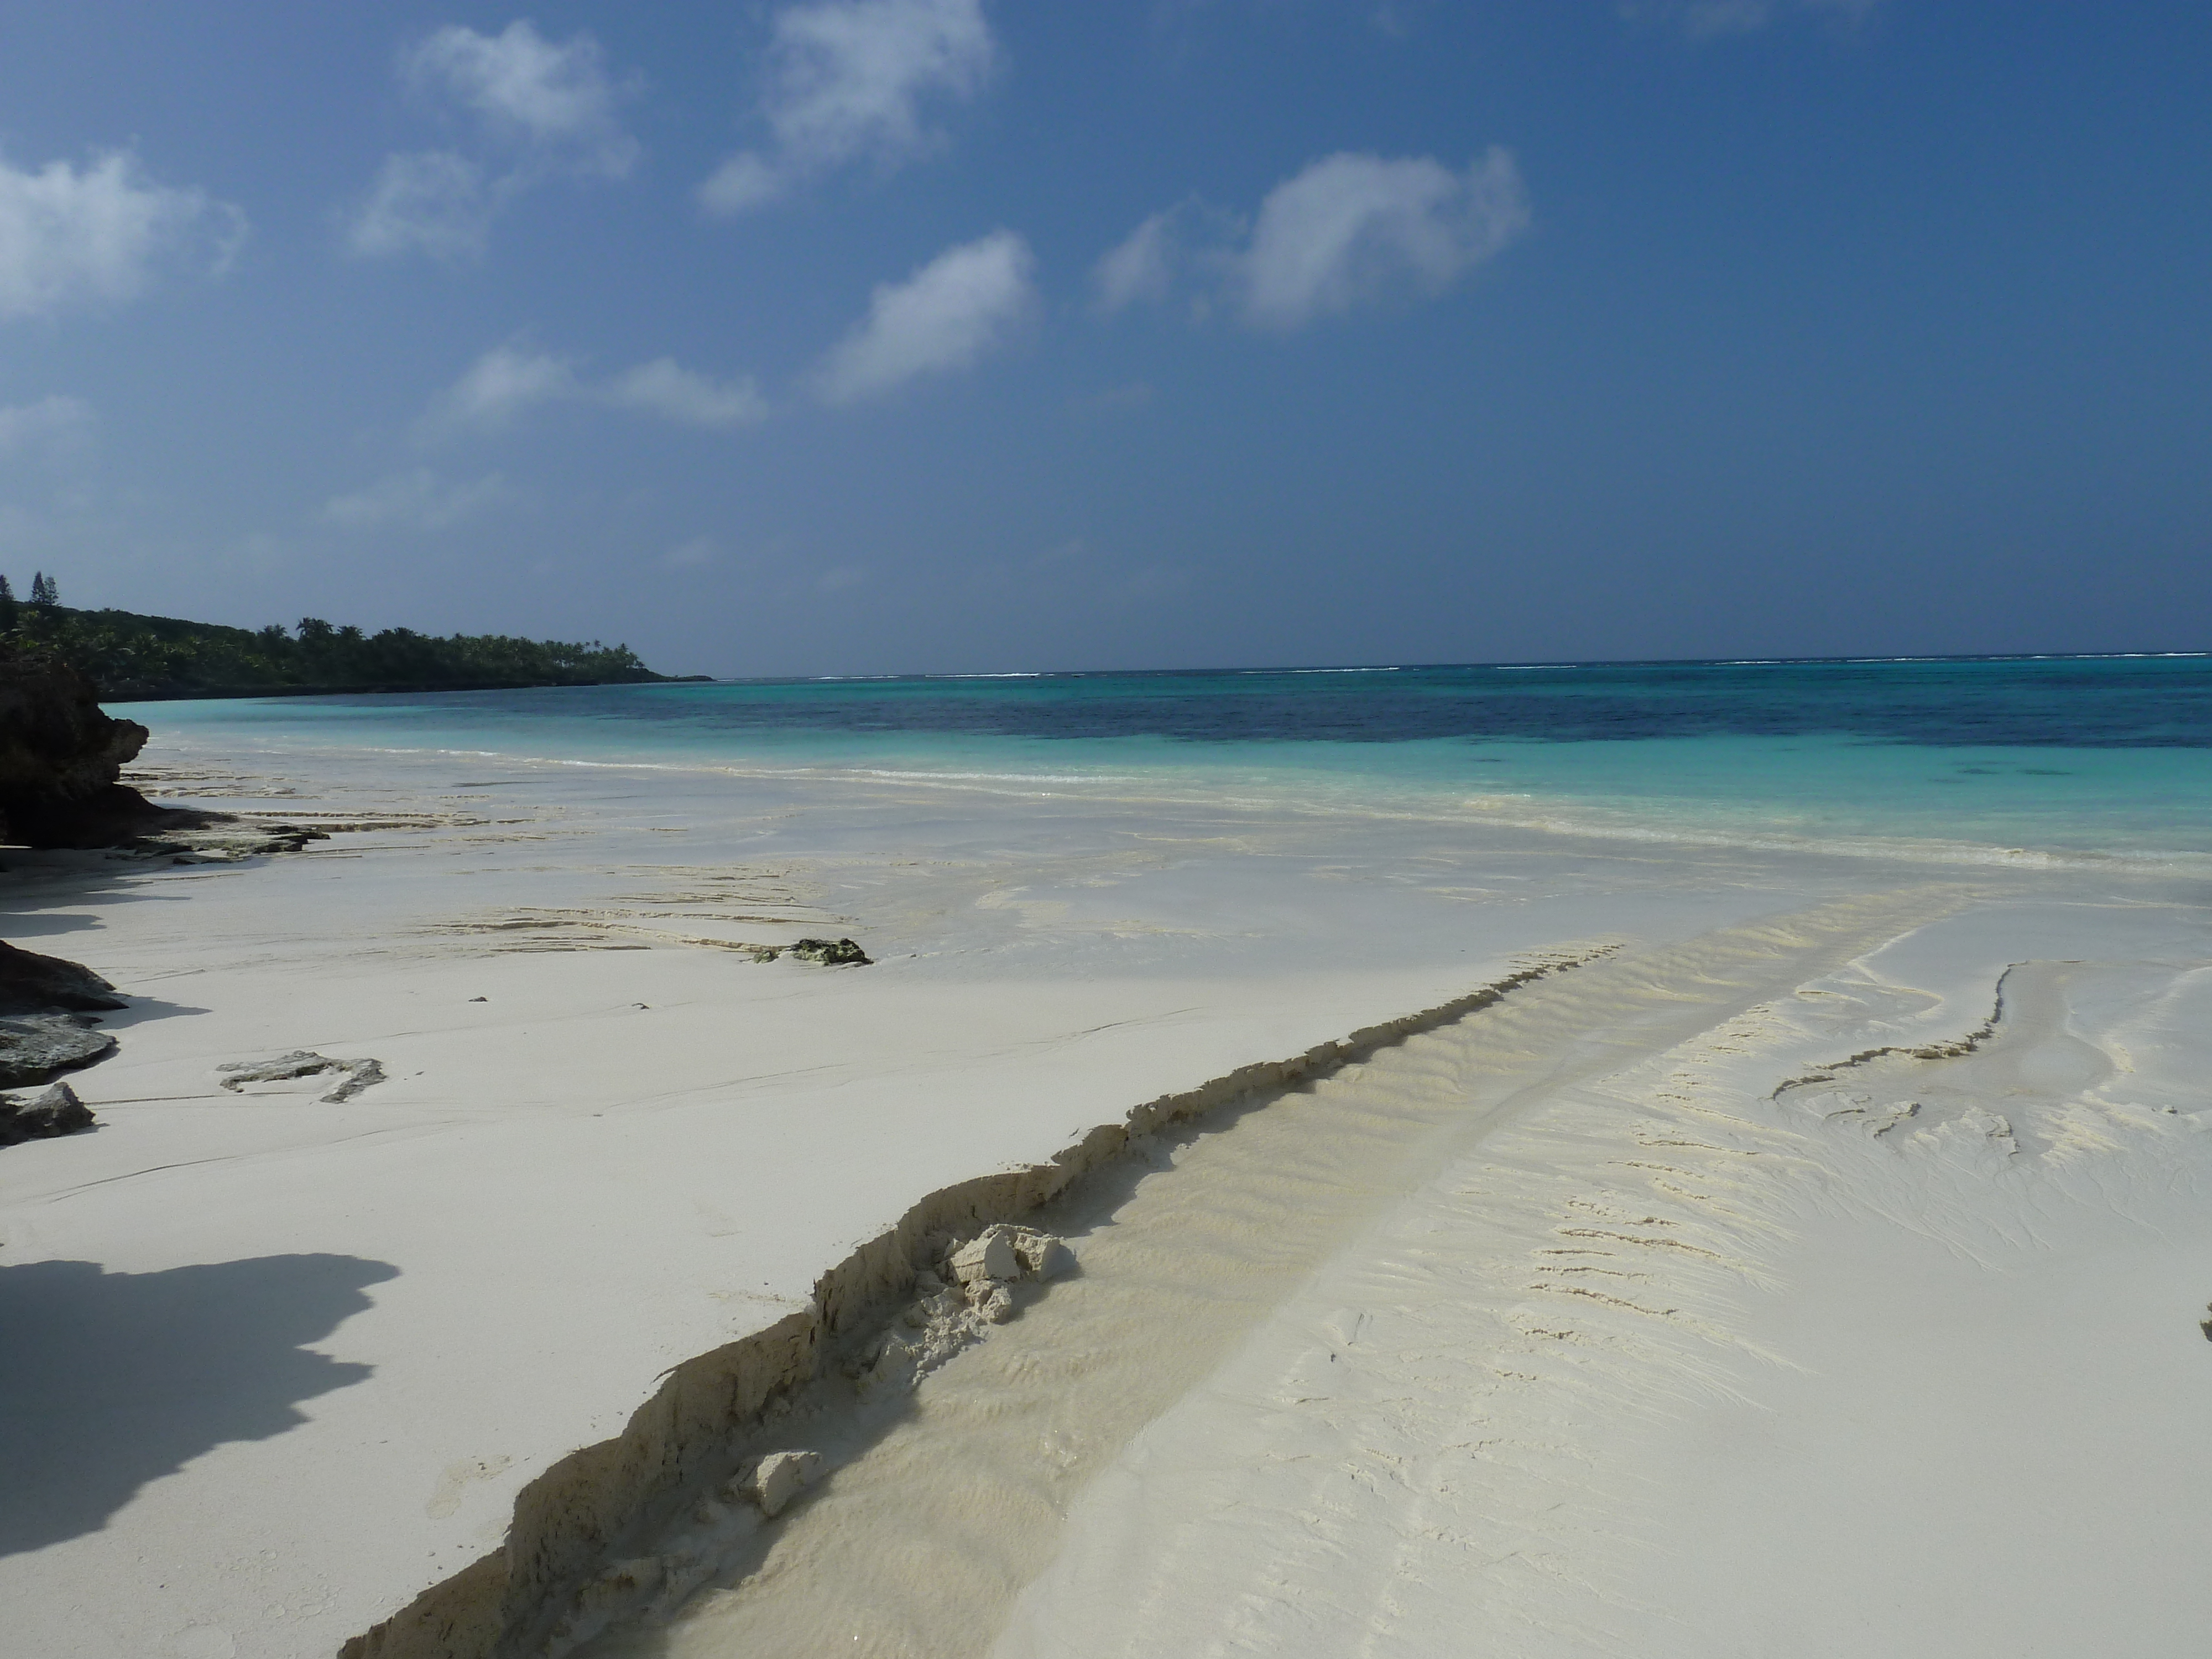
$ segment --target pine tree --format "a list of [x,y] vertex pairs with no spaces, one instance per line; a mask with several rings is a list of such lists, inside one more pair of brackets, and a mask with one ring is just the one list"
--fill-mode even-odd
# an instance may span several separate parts
[[58,587],[54,579],[40,571],[34,574],[29,600],[33,605],[50,608],[58,605]]
[[0,574],[0,631],[10,631],[16,626],[19,614],[18,603],[7,577]]

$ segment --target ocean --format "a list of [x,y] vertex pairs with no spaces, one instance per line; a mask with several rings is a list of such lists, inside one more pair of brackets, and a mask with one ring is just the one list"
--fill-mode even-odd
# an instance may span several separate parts
[[1875,854],[1957,864],[2112,864],[2212,874],[2212,654],[1503,665],[787,679],[489,692],[271,698],[121,705],[168,752],[424,751],[558,765],[642,767],[1132,804],[1147,800],[1482,824],[1672,842]]

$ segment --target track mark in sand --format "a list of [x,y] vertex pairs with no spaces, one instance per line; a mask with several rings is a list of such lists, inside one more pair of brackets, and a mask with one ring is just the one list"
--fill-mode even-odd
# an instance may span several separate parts
[[[1559,1091],[1607,1077],[1731,1021],[1944,908],[1945,895],[1920,890],[1855,899],[1554,974],[1310,1084],[1231,1103],[1187,1130],[1162,1137],[1162,1158],[1103,1168],[1029,1219],[1073,1244],[1082,1273],[1034,1295],[1017,1319],[934,1371],[891,1419],[870,1422],[829,1395],[797,1407],[775,1431],[827,1454],[833,1471],[777,1522],[737,1540],[702,1594],[576,1649],[591,1659],[984,1653],[1025,1586],[1052,1563],[1065,1513],[1146,1425],[1195,1390],[1323,1264],[1456,1156],[1479,1151],[1490,1131],[1542,1111]],[[1539,1341],[1620,1352],[1620,1339],[1570,1310],[1586,1307],[1671,1330],[1692,1316],[1672,1300],[1648,1306],[1553,1278],[1528,1291],[1559,1310],[1551,1319],[1522,1319],[1516,1347]],[[1711,1231],[1651,1212],[1593,1210],[1603,1196],[1578,1193],[1574,1249],[1603,1250],[1589,1218],[1688,1231],[1690,1237],[1624,1243],[1623,1277],[1648,1281],[1655,1258],[1677,1257],[1702,1273],[1732,1278],[1731,1253]],[[1337,1355],[1358,1351],[1338,1326],[1314,1331],[1310,1363],[1241,1411],[1305,1410],[1340,1393]],[[1288,1561],[1277,1581],[1286,1595],[1321,1577]],[[1765,1029],[1755,1018],[1725,1034],[1741,1042]],[[1284,1445],[1261,1460],[1296,1467],[1296,1447]],[[1481,1272],[1513,1271],[1513,1260],[1492,1258]]]
[[[1451,1165],[1288,1299],[1215,1375],[1145,1428],[1108,1476],[1076,1497],[1055,1560],[1018,1598],[993,1659],[1231,1650],[1421,1656],[1442,1650],[1540,1656],[1706,1655],[1735,1647],[1743,1599],[1698,1601],[1673,1581],[1698,1577],[1698,1509],[1670,1509],[1662,1470],[1729,1452],[1699,1437],[1726,1422],[1747,1469],[1827,1425],[1777,1415],[1777,1390],[1805,1389],[1867,1352],[1866,1401],[1890,1392],[1876,1346],[1803,1353],[1790,1327],[1747,1316],[1808,1271],[1801,1230],[1861,1227],[1933,1270],[1960,1272],[1970,1302],[1988,1274],[2045,1260],[2076,1219],[2090,1229],[2189,1180],[2185,1138],[2212,1132],[2212,1116],[2134,1103],[2101,1048],[2073,1033],[2064,996],[2075,963],[2026,963],[2011,971],[1996,1030],[1866,1054],[1853,1076],[1870,1089],[1904,1080],[1948,1118],[1942,1134],[1873,1137],[1774,1084],[1840,1050],[1827,1018],[1857,1023],[1850,998],[1808,998],[1788,987],[1856,958],[1847,924],[1826,948],[1745,969],[1742,1012],[1605,1074],[1565,1073],[1454,1150]],[[1322,1389],[1307,1346],[1322,1310],[1353,1301],[1375,1313],[1372,1340],[1335,1351]],[[1669,954],[1654,951],[1546,988],[1560,1004]],[[1762,1624],[1761,1651],[1791,1648],[1787,1626]],[[1932,918],[1859,916],[1875,933]],[[1786,1511],[1805,1491],[1786,1480],[1771,1499]],[[1663,1145],[1666,1159],[1619,1157],[1628,1146]],[[1848,1409],[1835,1431],[1846,1444],[1859,1419]],[[1292,1444],[1311,1455],[1297,1462],[1266,1452]]]

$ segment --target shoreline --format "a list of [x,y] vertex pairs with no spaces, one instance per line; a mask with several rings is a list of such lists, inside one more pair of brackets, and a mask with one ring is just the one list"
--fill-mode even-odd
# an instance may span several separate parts
[[[271,1244],[351,1263],[296,1340],[313,1388],[278,1414],[164,1468],[140,1469],[98,1529],[0,1559],[0,1581],[57,1656],[124,1650],[167,1656],[190,1630],[221,1628],[241,1656],[337,1650],[486,1555],[531,1485],[649,1418],[653,1377],[823,1315],[826,1263],[915,1218],[918,1194],[1021,1184],[1006,1169],[1043,1167],[1145,1102],[1194,1097],[1194,1081],[1337,1048],[1346,1028],[1397,1024],[1566,940],[1637,936],[1644,951],[1858,893],[1927,885],[1931,872],[1746,856],[1653,866],[1650,852],[1439,847],[1419,828],[1346,832],[1249,815],[1227,845],[1222,817],[1149,822],[1163,845],[1052,812],[1035,821],[952,792],[919,819],[911,790],[871,806],[848,792],[776,794],[730,817],[728,784],[535,777],[530,796],[483,796],[467,761],[378,758],[213,801],[380,825],[268,865],[159,870],[57,861],[33,947],[88,958],[134,995],[181,995],[199,1012],[124,1015],[125,1054],[78,1079],[105,1127],[0,1158],[6,1263],[95,1260],[113,1280],[252,1258]],[[216,1096],[210,1066],[296,1048],[383,1061],[392,1079],[343,1106]],[[880,963],[861,970],[759,967],[718,948],[763,930],[854,933]],[[115,1552],[209,1551],[179,1615],[131,1590]],[[1968,930],[2039,893],[2063,899],[2052,877],[1950,884]],[[2164,915],[2182,887],[2115,877],[2065,902]],[[1887,1033],[1954,1036],[1989,1018],[1960,988]],[[246,1559],[272,1526],[287,1540],[254,1583],[214,1564]],[[182,1517],[233,1512],[246,1530],[191,1541]],[[44,1622],[89,1595],[106,1629]],[[581,1556],[553,1550],[535,1583],[582,1574]],[[115,959],[69,936],[73,906]],[[265,1515],[243,1492],[293,1491]]]

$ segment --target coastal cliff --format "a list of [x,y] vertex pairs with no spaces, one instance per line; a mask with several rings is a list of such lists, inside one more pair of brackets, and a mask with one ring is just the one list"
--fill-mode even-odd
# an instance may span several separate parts
[[115,719],[100,709],[94,681],[58,657],[33,647],[17,647],[0,653],[0,837],[14,843],[41,848],[88,848],[114,844],[161,822],[167,815],[118,779],[122,767],[137,757],[150,734],[137,722]]

